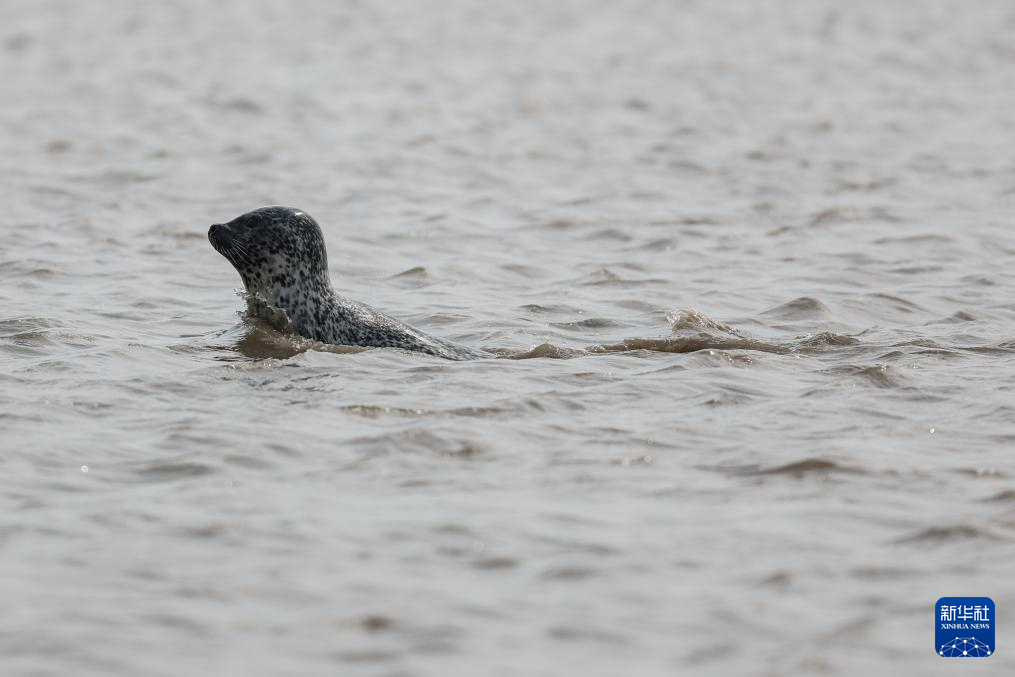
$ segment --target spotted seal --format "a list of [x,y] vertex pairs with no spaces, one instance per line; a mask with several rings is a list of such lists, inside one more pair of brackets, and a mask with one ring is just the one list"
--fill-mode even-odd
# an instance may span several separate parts
[[452,360],[466,360],[489,356],[484,352],[429,335],[363,304],[344,298],[334,291],[329,277],[325,242],[319,225],[311,216],[300,210],[281,206],[260,208],[244,214],[227,223],[212,225],[207,233],[212,246],[232,264],[240,275],[246,290],[251,313],[265,319],[278,328],[329,344],[395,348],[424,353]]

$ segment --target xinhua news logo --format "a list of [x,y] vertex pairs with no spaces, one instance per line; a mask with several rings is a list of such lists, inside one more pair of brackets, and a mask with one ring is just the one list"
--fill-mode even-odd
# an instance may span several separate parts
[[936,632],[936,652],[943,657],[989,657],[995,652],[995,626],[996,610],[993,601],[986,597],[943,597],[935,604]]

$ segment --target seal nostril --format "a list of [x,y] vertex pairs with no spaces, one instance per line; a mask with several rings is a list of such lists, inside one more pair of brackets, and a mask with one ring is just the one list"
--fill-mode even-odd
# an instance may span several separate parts
[[210,240],[220,239],[225,236],[228,232],[228,227],[223,224],[213,224],[208,231],[208,236]]

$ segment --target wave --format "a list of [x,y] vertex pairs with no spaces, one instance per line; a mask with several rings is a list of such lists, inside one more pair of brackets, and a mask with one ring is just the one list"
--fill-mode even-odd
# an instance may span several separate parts
[[546,358],[564,359],[604,353],[620,353],[642,351],[676,353],[688,353],[706,350],[745,350],[781,354],[800,352],[814,352],[825,348],[854,345],[859,342],[855,337],[827,332],[804,335],[785,342],[776,342],[755,337],[746,332],[715,320],[695,309],[683,309],[669,313],[667,317],[671,327],[672,335],[659,337],[635,337],[579,348],[558,346],[551,343],[544,343],[522,352],[497,351],[504,357],[515,359]]
[[[600,354],[643,352],[688,353],[711,350],[722,351],[751,351],[777,354],[812,353],[837,347],[851,346],[860,342],[854,336],[825,332],[802,335],[781,341],[758,338],[745,331],[720,322],[694,309],[680,309],[666,315],[672,332],[665,336],[624,338],[583,347],[574,347],[545,342],[524,350],[493,347],[483,348],[491,357],[516,360],[537,358],[568,359]],[[267,308],[258,308],[257,315],[252,315],[249,308],[244,318],[245,324],[222,333],[219,337],[227,340],[229,347],[244,356],[256,359],[285,359],[310,350],[337,353],[358,353],[371,348],[325,344],[276,329],[277,323],[284,323],[285,318],[268,319],[264,315]],[[554,323],[557,327],[572,329],[598,329],[624,325],[607,319],[592,318],[571,323]]]

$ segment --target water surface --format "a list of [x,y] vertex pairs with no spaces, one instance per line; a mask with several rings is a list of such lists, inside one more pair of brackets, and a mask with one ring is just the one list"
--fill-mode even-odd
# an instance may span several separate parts
[[[0,664],[7,675],[640,675],[953,674],[932,651],[933,601],[944,595],[990,595],[999,606],[999,642],[1011,640],[1015,522],[1015,237],[1011,232],[1015,197],[1015,7],[1005,2],[535,2],[260,2],[84,3],[7,1],[0,33],[0,181],[5,187],[0,252]],[[301,207],[323,224],[336,288],[437,335],[518,358],[455,363],[391,350],[350,351],[305,344],[243,319],[238,275],[206,242],[206,227],[267,203]],[[998,675],[1015,667],[1009,645],[979,668]]]

